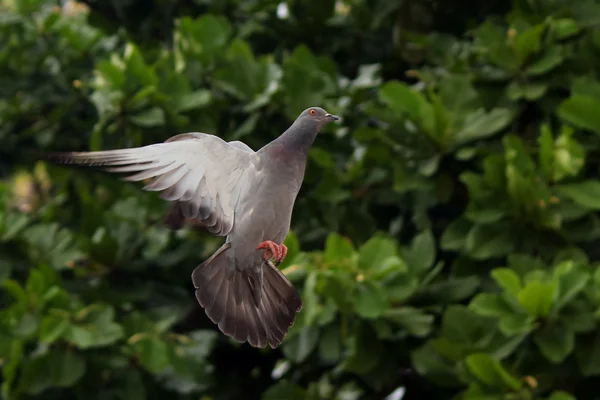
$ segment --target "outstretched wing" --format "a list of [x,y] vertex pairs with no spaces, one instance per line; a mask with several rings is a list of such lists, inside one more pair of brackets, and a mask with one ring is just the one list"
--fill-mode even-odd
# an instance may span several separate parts
[[178,202],[185,218],[197,218],[209,232],[219,236],[225,236],[231,231],[234,223],[234,211],[241,194],[250,188],[255,169],[256,155],[248,146],[228,143],[216,136],[202,133],[186,133],[172,137],[165,142],[136,148],[89,152],[52,153],[45,156],[48,160],[64,164],[76,164],[100,168],[112,172],[133,174],[121,179],[129,181],[137,181],[152,179],[143,189],[149,191],[161,191],[160,197],[168,201]]

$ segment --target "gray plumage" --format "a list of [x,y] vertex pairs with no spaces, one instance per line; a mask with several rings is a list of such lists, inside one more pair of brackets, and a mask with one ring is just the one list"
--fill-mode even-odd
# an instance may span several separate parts
[[293,206],[303,180],[308,152],[317,134],[325,124],[339,118],[318,107],[311,107],[302,112],[290,127],[276,139],[255,152],[241,141],[226,142],[219,137],[203,133],[186,133],[174,136],[165,142],[136,148],[91,152],[53,153],[44,158],[55,162],[100,167],[107,171],[132,174],[122,179],[130,181],[152,180],[142,189],[160,192],[160,197],[173,203],[166,220],[168,225],[176,229],[182,227],[184,219],[195,221],[212,234],[226,237],[225,243],[210,257],[194,269],[192,277],[197,299],[209,317],[223,333],[240,342],[248,342],[255,347],[266,347],[267,341],[273,349],[280,344],[302,307],[302,301],[290,281],[270,262],[263,258],[265,250],[256,248],[265,240],[281,245],[289,231]]

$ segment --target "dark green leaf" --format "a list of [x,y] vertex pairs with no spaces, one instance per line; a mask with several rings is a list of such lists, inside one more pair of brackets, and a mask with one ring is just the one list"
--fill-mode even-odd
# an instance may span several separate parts
[[434,317],[425,313],[422,311],[412,307],[403,307],[399,308],[391,309],[385,312],[385,317],[401,326],[414,336],[419,337],[427,336],[431,332],[433,325]]
[[563,324],[549,322],[540,329],[536,331],[533,337],[534,341],[544,356],[551,362],[555,364],[561,363],[573,350],[575,345],[575,336],[572,330]]
[[586,129],[595,132],[596,134],[600,134],[600,115],[597,111],[600,106],[600,100],[597,99],[588,95],[578,94],[573,94],[571,97],[563,102],[558,109],[558,115],[565,121],[579,128]]
[[316,348],[320,334],[319,333],[319,328],[307,326],[302,328],[298,333],[291,337],[286,338],[283,345],[283,352],[288,359],[295,363],[302,363],[313,351]]
[[581,181],[581,182],[562,185],[558,187],[559,192],[572,200],[579,205],[596,210],[600,209],[600,181],[594,180]]
[[490,225],[475,225],[468,233],[465,243],[465,248],[469,255],[475,259],[480,260],[503,256],[511,252],[515,246],[514,237],[507,226],[495,224]]

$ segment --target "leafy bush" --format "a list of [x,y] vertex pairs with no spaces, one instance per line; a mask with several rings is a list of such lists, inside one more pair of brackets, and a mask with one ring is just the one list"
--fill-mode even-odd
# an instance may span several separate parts
[[[48,0],[6,1],[0,8],[0,169],[4,177],[0,184],[0,356],[2,398],[142,399],[146,398],[377,399],[381,398],[530,399],[592,399],[600,372],[600,276],[596,243],[600,236],[600,181],[598,177],[600,146],[600,38],[596,26],[600,13],[598,2],[514,1],[510,10],[507,3],[328,1],[317,4],[293,0],[283,3],[249,1],[155,2],[65,2],[61,8]],[[189,277],[192,269],[219,247],[220,239],[192,227],[175,233],[164,228],[165,202],[113,177],[31,161],[31,151],[95,150],[151,144],[185,131],[202,131],[245,142],[256,149],[277,136],[308,105],[319,105],[344,118],[343,124],[328,126],[318,137],[310,153],[305,182],[295,208],[286,261],[280,266],[301,292],[304,308],[280,349],[254,349],[221,336],[196,303]]]

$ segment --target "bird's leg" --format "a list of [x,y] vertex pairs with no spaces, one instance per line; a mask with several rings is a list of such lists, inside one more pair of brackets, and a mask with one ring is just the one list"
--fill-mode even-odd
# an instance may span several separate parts
[[284,260],[286,256],[288,251],[287,247],[283,244],[282,243],[279,247],[280,252],[279,256],[275,259],[277,265],[279,264]]
[[287,254],[288,248],[283,244],[279,245],[272,241],[263,241],[256,249],[266,249],[263,256],[266,262],[267,261],[273,258],[275,265],[279,265],[283,261]]
[[277,258],[280,252],[279,246],[275,243],[272,241],[267,240],[260,243],[257,249],[265,249],[264,255],[263,256],[266,262],[272,258],[278,259]]

